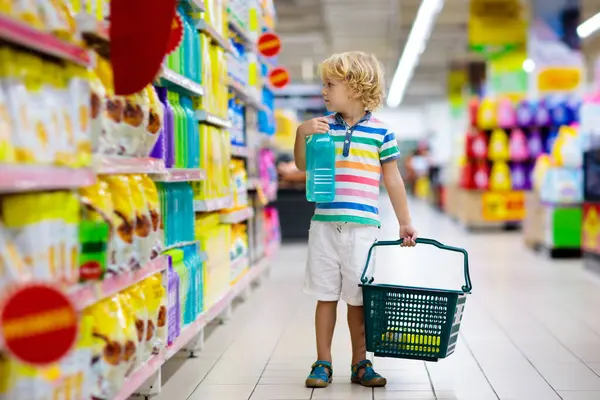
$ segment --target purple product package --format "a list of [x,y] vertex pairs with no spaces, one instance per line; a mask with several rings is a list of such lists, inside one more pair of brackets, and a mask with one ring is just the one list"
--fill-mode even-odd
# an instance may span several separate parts
[[179,276],[173,268],[171,258],[167,256],[168,260],[168,285],[167,289],[168,299],[168,334],[167,341],[169,346],[179,337],[181,330],[179,294],[180,282]]
[[528,146],[529,154],[530,158],[535,159],[539,156],[544,152],[544,146],[542,136],[538,129],[532,129],[529,136],[528,141]]
[[161,158],[163,159],[167,168],[173,168],[175,156],[174,137],[174,133],[175,129],[174,126],[175,122],[172,108],[167,99],[168,90],[166,88],[158,87],[156,89],[159,98],[164,107],[164,124],[161,139],[156,143],[162,142],[163,153]]
[[165,134],[165,123],[166,109],[165,105],[161,102],[161,106],[163,111],[163,124],[158,134],[158,137],[149,155],[150,157],[158,159],[164,160],[165,148],[164,136]]
[[517,119],[517,125],[521,127],[528,127],[532,125],[534,117],[534,112],[533,105],[528,100],[523,100],[518,104],[516,113]]
[[544,126],[548,126],[552,123],[548,105],[546,101],[539,101],[535,110],[535,114],[534,119],[535,125],[540,127]]
[[522,190],[526,189],[527,185],[527,172],[523,164],[519,163],[515,163],[511,165],[511,181],[513,190]]

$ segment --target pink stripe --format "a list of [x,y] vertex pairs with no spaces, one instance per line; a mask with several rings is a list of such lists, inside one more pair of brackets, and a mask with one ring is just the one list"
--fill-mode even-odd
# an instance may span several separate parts
[[377,180],[361,177],[350,175],[345,175],[341,174],[343,175],[336,175],[336,181],[339,182],[346,182],[363,184],[371,186],[379,186],[379,181]]
[[378,195],[374,193],[371,193],[366,191],[351,189],[337,189],[336,191],[336,195],[339,195],[354,196],[367,198],[373,200],[378,200]]

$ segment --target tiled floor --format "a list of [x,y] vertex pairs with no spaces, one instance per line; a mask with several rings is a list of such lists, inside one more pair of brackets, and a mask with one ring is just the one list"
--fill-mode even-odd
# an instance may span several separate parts
[[[168,363],[163,370],[164,385],[159,400],[298,400],[315,399],[348,400],[384,399],[555,400],[600,400],[600,311],[600,279],[583,270],[580,261],[551,261],[535,254],[524,247],[519,233],[492,233],[468,234],[447,219],[421,204],[413,204],[413,213],[416,226],[423,237],[432,237],[446,243],[467,248],[470,253],[473,293],[467,302],[459,344],[454,355],[438,363],[428,363],[376,358],[375,365],[390,381],[388,388],[375,391],[351,385],[349,381],[350,347],[343,306],[341,306],[334,348],[335,381],[329,389],[314,391],[304,388],[303,383],[315,355],[313,332],[314,302],[301,293],[306,245],[284,246],[273,266],[271,276],[245,303],[237,305],[230,324],[216,327],[207,338],[206,349],[198,358],[188,359],[184,354]],[[460,288],[462,281],[461,263],[457,256],[422,246],[412,249],[388,249],[378,254],[377,280],[424,286]],[[397,228],[388,203],[382,204],[383,238],[394,238]]]

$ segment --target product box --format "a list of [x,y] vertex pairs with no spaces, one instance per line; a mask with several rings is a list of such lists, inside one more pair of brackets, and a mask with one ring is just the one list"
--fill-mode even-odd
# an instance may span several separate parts
[[541,201],[554,204],[566,204],[581,203],[583,200],[583,172],[580,168],[555,167],[548,170],[544,178],[540,193]]
[[584,178],[584,197],[586,201],[600,202],[600,147],[584,152],[583,172]]

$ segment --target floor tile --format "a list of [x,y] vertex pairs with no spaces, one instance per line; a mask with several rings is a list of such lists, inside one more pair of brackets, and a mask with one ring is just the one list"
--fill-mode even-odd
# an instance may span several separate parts
[[581,363],[548,363],[538,367],[540,372],[552,387],[558,391],[575,391],[579,390],[586,391],[600,391],[600,377],[593,372],[589,367]]
[[254,389],[254,385],[202,385],[187,399],[192,400],[247,400]]
[[600,399],[600,391],[559,391],[558,393],[562,398],[562,400],[596,400]]
[[302,385],[258,385],[249,400],[306,400],[310,399],[313,391],[310,389],[306,388]]

